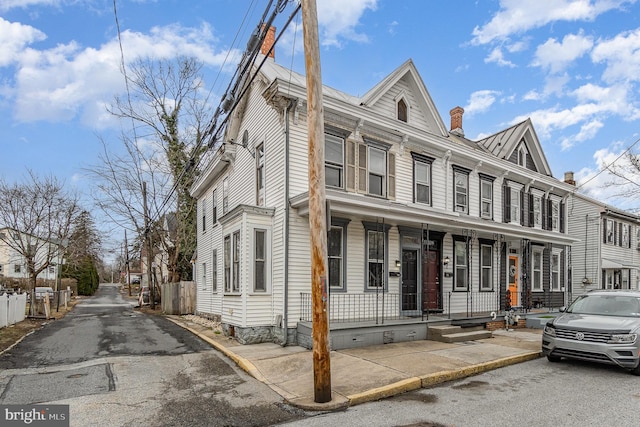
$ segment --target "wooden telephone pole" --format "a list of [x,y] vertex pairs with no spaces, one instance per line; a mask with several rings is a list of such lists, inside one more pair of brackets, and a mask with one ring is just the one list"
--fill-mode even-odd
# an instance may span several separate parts
[[324,161],[324,127],[322,87],[317,20],[316,0],[301,0],[305,58],[307,92],[309,183],[309,213],[311,256],[312,325],[314,381],[314,402],[319,403],[331,402],[331,382],[328,328],[326,264],[327,244],[327,230]]

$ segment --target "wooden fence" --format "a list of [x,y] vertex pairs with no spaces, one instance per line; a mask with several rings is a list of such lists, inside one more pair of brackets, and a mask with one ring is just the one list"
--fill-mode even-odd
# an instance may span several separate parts
[[184,281],[177,283],[166,283],[162,284],[162,298],[161,302],[162,310],[165,314],[173,314],[177,315],[194,314],[196,305],[196,289],[195,282],[189,281]]

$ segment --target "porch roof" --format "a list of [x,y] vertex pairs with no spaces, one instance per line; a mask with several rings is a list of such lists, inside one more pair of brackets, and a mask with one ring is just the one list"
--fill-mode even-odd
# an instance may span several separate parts
[[[562,233],[521,226],[516,224],[502,223],[458,213],[434,208],[426,208],[413,204],[402,204],[390,200],[373,198],[365,195],[349,193],[337,190],[326,189],[326,200],[333,216],[358,217],[363,220],[375,222],[383,219],[387,225],[398,225],[420,229],[427,227],[436,227],[440,230],[460,235],[465,230],[475,230],[480,235],[502,235],[505,240],[516,239],[527,239],[563,245],[571,245],[579,240]],[[300,215],[306,216],[309,212],[309,200],[308,193],[304,192],[294,197],[290,201],[292,207],[296,209]]]

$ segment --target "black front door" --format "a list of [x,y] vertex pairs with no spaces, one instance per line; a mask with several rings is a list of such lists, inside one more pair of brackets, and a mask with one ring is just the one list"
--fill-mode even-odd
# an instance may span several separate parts
[[411,311],[418,310],[418,296],[417,265],[418,251],[413,249],[403,249],[402,254],[402,311]]

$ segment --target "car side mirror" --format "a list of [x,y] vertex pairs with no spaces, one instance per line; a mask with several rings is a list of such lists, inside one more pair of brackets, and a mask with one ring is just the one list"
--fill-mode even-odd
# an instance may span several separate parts
[[561,306],[563,307],[560,307],[559,311],[561,312],[565,312],[567,308],[566,306]]

